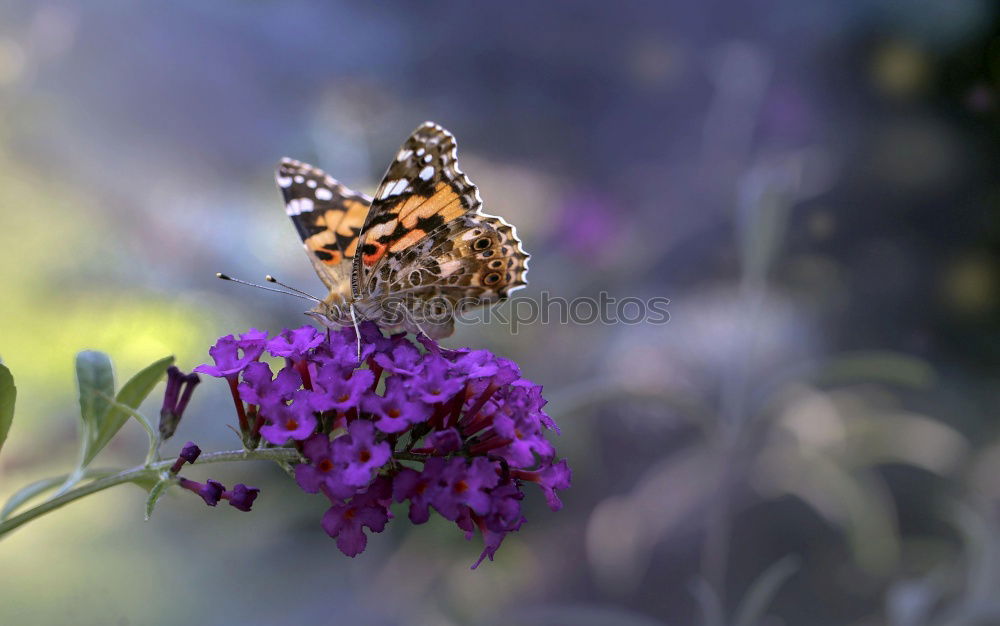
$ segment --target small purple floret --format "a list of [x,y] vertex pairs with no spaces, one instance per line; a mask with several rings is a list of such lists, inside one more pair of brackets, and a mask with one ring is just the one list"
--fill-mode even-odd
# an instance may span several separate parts
[[345,555],[353,557],[363,552],[367,544],[367,538],[363,530],[366,527],[374,532],[382,532],[390,516],[385,498],[388,487],[386,481],[375,481],[367,491],[353,497],[349,503],[335,502],[323,516],[321,524],[328,535],[336,539],[337,546]]
[[294,330],[285,330],[265,344],[267,351],[273,356],[294,359],[302,358],[305,353],[319,345],[326,337],[311,326],[305,326]]
[[291,404],[287,405],[280,403],[261,406],[261,413],[269,423],[260,429],[261,436],[269,442],[275,445],[283,445],[292,440],[304,440],[310,437],[316,429],[317,420],[311,407],[308,398],[310,392],[303,390],[294,392]]
[[241,511],[249,512],[260,491],[258,488],[252,488],[240,483],[235,485],[232,491],[225,491],[221,497],[227,499],[231,506]]
[[216,377],[228,377],[238,373],[249,363],[257,360],[263,352],[266,344],[267,333],[256,329],[251,329],[247,332],[242,334],[238,340],[232,335],[228,335],[219,339],[215,346],[209,349],[209,354],[215,362],[214,367],[206,364],[196,367],[194,371]]
[[334,445],[326,434],[315,434],[303,443],[303,454],[309,462],[296,465],[295,470],[296,481],[303,490],[309,493],[317,493],[321,491],[333,500],[349,498],[357,492],[359,488],[347,484],[344,480],[344,471],[347,463],[335,457]]
[[370,412],[375,420],[375,426],[384,433],[397,433],[405,431],[413,425],[427,420],[431,414],[430,406],[419,400],[410,399],[408,390],[401,378],[391,377],[387,381],[384,395],[380,396],[373,394],[366,396],[361,407],[366,411]]
[[323,411],[334,410],[343,411],[359,405],[366,392],[372,387],[375,381],[375,377],[371,370],[363,369],[353,371],[346,378],[340,367],[332,364],[328,364],[320,367],[314,379],[314,387],[316,391],[311,397],[312,408],[317,411]]
[[432,355],[426,358],[419,372],[410,382],[416,397],[426,403],[431,404],[447,402],[457,393],[465,387],[465,376],[453,375],[451,364],[448,360],[440,356]]
[[190,441],[185,444],[178,457],[185,460],[188,464],[193,464],[201,454],[201,449],[193,442]]
[[445,518],[453,521],[458,519],[461,514],[463,505],[468,507],[481,516],[489,511],[490,498],[487,490],[496,486],[499,481],[498,464],[482,457],[476,457],[468,465],[463,457],[449,460],[440,477],[440,487],[436,492],[432,502],[434,507]]
[[204,484],[181,477],[179,480],[180,486],[197,494],[204,500],[206,504],[213,507],[217,505],[225,489],[223,485],[217,481],[210,479]]
[[170,469],[171,474],[177,474],[185,463],[193,464],[201,454],[200,448],[194,443],[189,441],[185,444],[174,463]]
[[200,377],[195,373],[185,375],[177,366],[170,366],[167,370],[167,379],[163,402],[160,413],[159,429],[161,440],[165,441],[173,435],[191,398],[194,389],[200,382]]
[[346,484],[357,487],[362,487],[370,483],[375,472],[388,461],[391,455],[391,448],[385,441],[377,442],[373,425],[370,421],[356,420],[348,426],[348,435],[336,439],[333,444],[333,455],[336,462],[344,464],[343,475],[343,480]]
[[247,365],[243,373],[243,382],[238,386],[241,399],[249,404],[266,405],[272,405],[287,402],[291,396],[302,384],[301,375],[293,368],[282,368],[272,380],[272,372],[268,363],[254,362]]

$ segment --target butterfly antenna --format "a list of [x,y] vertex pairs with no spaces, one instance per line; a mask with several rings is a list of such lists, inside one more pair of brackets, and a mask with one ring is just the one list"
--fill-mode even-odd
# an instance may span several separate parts
[[318,298],[308,293],[284,283],[278,280],[271,275],[265,275],[265,281],[276,284],[290,291],[301,295],[315,301],[320,302]]
[[307,300],[316,302],[320,302],[318,299],[307,294],[296,292],[290,292],[272,288],[232,277],[222,273],[217,273],[216,275],[219,279],[232,282],[268,291],[296,297]]

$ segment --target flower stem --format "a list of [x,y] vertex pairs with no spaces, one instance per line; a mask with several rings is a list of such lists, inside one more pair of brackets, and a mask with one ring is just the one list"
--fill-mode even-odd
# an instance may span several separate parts
[[243,402],[239,395],[237,379],[234,377],[227,378],[236,409],[241,432],[245,436],[249,430],[249,426]]
[[[0,523],[0,539],[6,534],[29,521],[81,498],[117,485],[132,482],[139,482],[145,480],[156,481],[161,473],[167,471],[174,462],[174,458],[145,466],[138,466],[88,483],[42,503]],[[223,451],[204,454],[199,457],[196,464],[215,463],[254,460],[267,460],[287,463],[300,459],[300,453],[292,448],[263,448],[255,450]]]
[[393,457],[399,460],[407,460],[412,461],[425,462],[430,456],[426,454],[418,454],[407,452],[401,451],[393,453]]

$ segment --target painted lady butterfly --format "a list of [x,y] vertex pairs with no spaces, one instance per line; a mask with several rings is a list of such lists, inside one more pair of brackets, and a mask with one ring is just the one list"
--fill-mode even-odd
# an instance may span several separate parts
[[281,161],[276,177],[289,215],[320,278],[330,292],[309,314],[326,325],[345,326],[363,320],[377,321],[388,332],[423,332],[435,340],[453,334],[455,313],[499,301],[526,285],[527,258],[513,227],[501,218],[484,214],[478,189],[458,167],[454,135],[435,123],[425,121],[403,144],[372,198],[350,190],[318,168],[289,158]]

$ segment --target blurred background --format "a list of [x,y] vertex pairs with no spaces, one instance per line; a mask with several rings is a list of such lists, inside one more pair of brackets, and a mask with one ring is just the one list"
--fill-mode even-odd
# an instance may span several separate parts
[[[997,365],[1000,354],[1000,7],[989,0],[752,0],[538,3],[382,2],[76,2],[9,0],[0,5],[0,353],[19,386],[18,412],[0,464],[0,498],[37,478],[67,471],[77,455],[73,354],[91,348],[111,353],[121,381],[159,357],[174,353],[185,371],[204,361],[216,337],[254,327],[275,331],[304,324],[301,301],[218,282],[216,270],[257,281],[267,272],[312,292],[321,291],[272,182],[281,155],[315,162],[348,185],[371,193],[406,134],[427,118],[457,135],[462,167],[479,186],[488,210],[516,224],[531,258],[530,286],[516,295],[669,297],[668,325],[527,325],[514,334],[502,324],[463,326],[445,345],[484,347],[520,362],[526,376],[542,384],[564,433],[555,442],[575,471],[563,512],[550,513],[538,493],[528,494],[525,528],[507,539],[495,562],[469,572],[480,548],[443,521],[415,528],[399,518],[356,559],[345,558],[319,527],[323,498],[302,494],[271,464],[218,465],[191,476],[258,485],[263,491],[252,515],[177,494],[142,523],[144,493],[129,485],[89,498],[20,529],[0,542],[0,624],[264,624],[302,622],[383,624],[1000,625],[1000,387]],[[211,378],[202,384],[168,453],[190,438],[207,450],[238,448],[226,385]],[[142,463],[145,434],[130,423],[97,462],[112,468]],[[160,391],[146,406],[156,415]]]

